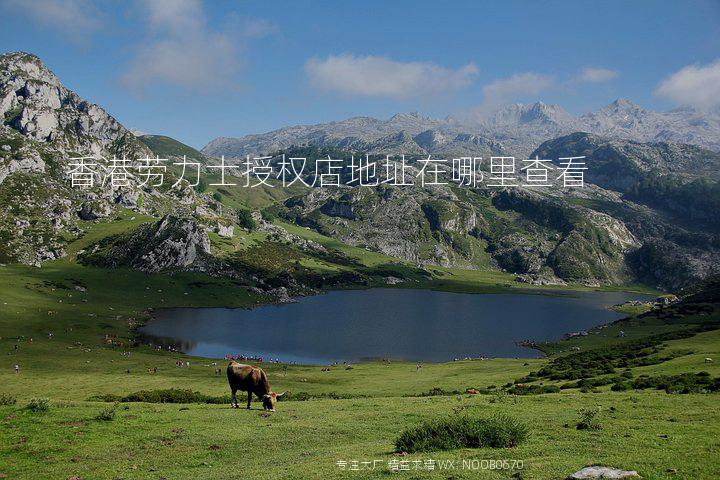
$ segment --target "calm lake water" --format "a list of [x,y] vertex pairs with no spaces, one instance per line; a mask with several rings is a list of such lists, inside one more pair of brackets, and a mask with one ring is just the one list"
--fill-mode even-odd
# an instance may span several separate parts
[[538,357],[538,351],[518,346],[514,342],[526,339],[542,341],[557,339],[565,333],[583,330],[621,318],[621,314],[608,310],[608,306],[630,300],[652,298],[645,295],[617,292],[590,292],[559,296],[520,294],[466,294],[406,289],[370,289],[366,290],[340,291],[299,299],[298,303],[264,306],[252,309],[200,308],[165,309],[157,311],[154,318],[141,331],[147,340],[176,346],[186,353],[207,357],[221,358],[228,354],[241,354],[301,363],[326,364],[336,361],[354,362],[372,358],[388,358],[415,361],[447,361],[457,358],[486,356],[493,357]]

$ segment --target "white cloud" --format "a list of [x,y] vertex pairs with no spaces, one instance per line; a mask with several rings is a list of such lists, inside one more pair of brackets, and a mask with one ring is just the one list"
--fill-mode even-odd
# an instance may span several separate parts
[[499,105],[512,99],[519,96],[536,95],[550,87],[554,84],[552,77],[531,72],[525,72],[503,79],[496,80],[484,86],[482,90],[484,98],[483,103],[485,107],[491,107]]
[[585,67],[575,79],[582,82],[605,82],[616,78],[619,76],[619,72],[611,69],[603,68]]
[[321,59],[315,58],[306,61],[305,72],[311,84],[318,89],[356,96],[404,98],[419,96],[425,94],[435,94],[459,89],[468,86],[479,71],[472,62],[454,70],[443,67],[430,62],[398,62],[385,57],[371,56],[357,56],[346,54]]
[[250,38],[262,38],[279,33],[279,29],[277,25],[267,20],[258,18],[251,19],[247,19],[243,22],[242,31],[243,36]]
[[720,106],[720,58],[714,62],[707,65],[689,65],[672,74],[661,82],[655,93],[670,99],[679,104],[692,106],[702,109],[712,108]]
[[214,87],[225,87],[233,84],[240,69],[240,42],[228,31],[210,29],[202,4],[199,0],[142,0],[140,5],[147,18],[149,26],[149,38],[139,49],[135,59],[121,80],[126,86],[141,89],[153,83],[166,83],[178,85],[188,88],[203,89]]
[[57,30],[64,36],[72,40],[81,40],[96,32],[102,25],[102,15],[93,3],[88,0],[2,0],[0,4],[5,9],[17,12],[25,16],[40,26]]

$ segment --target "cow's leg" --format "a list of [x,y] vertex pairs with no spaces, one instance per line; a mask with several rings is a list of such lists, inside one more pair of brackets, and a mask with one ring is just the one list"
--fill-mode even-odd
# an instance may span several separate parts
[[253,391],[248,391],[247,394],[248,398],[247,405],[247,409],[249,409],[251,408],[252,392]]
[[231,407],[236,408],[238,407],[236,394],[237,390],[238,389],[232,388],[231,389]]

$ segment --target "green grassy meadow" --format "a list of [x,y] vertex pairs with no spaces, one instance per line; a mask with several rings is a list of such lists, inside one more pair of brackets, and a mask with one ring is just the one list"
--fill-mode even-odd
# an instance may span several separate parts
[[[396,473],[404,478],[560,479],[587,465],[600,464],[636,470],[646,479],[705,479],[720,478],[720,403],[718,394],[669,394],[656,390],[611,391],[609,384],[587,392],[574,388],[541,395],[508,395],[499,388],[545,366],[549,359],[496,359],[427,364],[417,373],[414,364],[373,362],[321,371],[321,366],[264,364],[273,390],[306,395],[310,400],[280,402],[276,413],[265,413],[255,401],[253,410],[233,409],[227,404],[109,403],[90,399],[94,396],[171,388],[188,389],[217,397],[229,394],[223,362],[133,345],[133,329],[148,319],[149,309],[165,307],[251,307],[268,301],[231,281],[193,273],[152,275],[130,270],[108,270],[76,264],[73,255],[98,239],[148,219],[129,215],[118,222],[96,224],[69,248],[69,257],[37,267],[0,265],[0,394],[17,400],[14,405],[0,405],[0,478],[67,479],[389,478],[388,462],[406,462],[410,469]],[[426,419],[459,414],[482,415],[508,414],[526,423],[531,432],[528,441],[511,449],[467,449],[400,456],[394,454],[394,441],[401,431]],[[631,368],[633,376],[704,372],[720,376],[720,330],[714,330],[662,343],[660,354],[683,350],[685,354],[659,363]],[[608,326],[582,338],[559,342],[553,347],[560,356],[573,346],[584,350],[686,327],[697,318],[667,323],[650,316]],[[434,279],[415,286],[469,292],[518,291],[506,273],[437,269]],[[345,245],[301,227],[288,227],[291,231],[345,253],[367,267],[387,264],[392,258]],[[473,470],[460,468],[462,460],[522,460],[522,468]],[[576,430],[580,408],[597,409],[602,429],[596,431]],[[342,471],[338,461],[380,461],[374,470]],[[416,461],[457,461],[456,468],[415,469]],[[32,397],[50,399],[48,411],[33,411],[25,407]],[[241,241],[213,247],[235,251],[255,242],[251,234]],[[115,408],[113,420],[98,420],[100,411]],[[476,396],[463,393],[468,387],[490,391]],[[177,360],[190,361],[188,368],[177,368]],[[705,320],[718,321],[717,310]],[[548,386],[562,381],[540,381]],[[433,388],[441,395],[427,395]],[[616,336],[624,328],[626,338]]]

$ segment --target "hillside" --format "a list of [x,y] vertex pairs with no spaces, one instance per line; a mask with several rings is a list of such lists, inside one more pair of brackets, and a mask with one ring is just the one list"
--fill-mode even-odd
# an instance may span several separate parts
[[163,158],[173,158],[185,156],[189,159],[197,161],[206,162],[209,160],[206,156],[197,150],[174,139],[163,135],[152,135],[146,134],[138,137],[138,140],[147,146],[154,154]]
[[[665,388],[706,388],[720,376],[717,364],[703,361],[720,355],[718,331],[690,332],[718,321],[717,290],[702,288],[685,302],[562,342],[556,349],[576,355],[563,362],[563,353],[549,359],[495,359],[428,364],[417,374],[415,364],[371,362],[323,371],[320,366],[265,363],[272,387],[292,392],[289,401],[280,402],[276,413],[230,409],[226,378],[215,374],[214,361],[134,344],[133,328],[146,320],[148,307],[251,306],[264,299],[228,280],[214,279],[197,272],[170,276],[119,269],[108,281],[107,271],[59,260],[39,269],[17,265],[0,267],[0,286],[5,306],[0,312],[0,345],[10,361],[21,366],[20,375],[7,368],[0,371],[3,404],[0,408],[5,428],[0,429],[1,474],[14,478],[32,477],[36,473],[38,452],[43,452],[43,471],[52,477],[115,478],[121,471],[130,478],[210,476],[214,478],[233,478],[236,470],[253,466],[248,478],[282,477],[325,478],[337,476],[337,460],[379,459],[384,466],[365,478],[387,478],[386,463],[397,459],[393,443],[401,431],[428,419],[464,414],[483,416],[507,414],[529,426],[530,438],[514,449],[460,449],[402,456],[402,460],[449,460],[505,456],[524,460],[524,466],[501,473],[539,479],[563,478],[587,464],[602,464],[636,470],[645,478],[714,478],[718,473],[716,462],[707,462],[718,453],[716,443],[720,418],[716,393],[665,393]],[[626,347],[644,337],[678,331],[677,335],[656,340],[628,365]],[[593,368],[598,348],[601,355],[618,363],[611,372],[565,368],[579,364]],[[585,410],[597,411],[598,431],[575,428]],[[47,411],[34,411],[26,407],[32,398],[50,398]],[[447,478],[446,470],[423,471],[423,478]],[[476,478],[477,472],[461,472],[457,478]],[[477,389],[480,394],[464,394],[467,388]],[[544,378],[558,371],[560,379]],[[192,366],[178,369],[179,360]]]
[[[28,54],[5,54],[0,59],[3,124],[1,135],[0,194],[4,211],[0,225],[0,261],[39,265],[46,260],[64,257],[71,243],[86,236],[89,227],[98,221],[114,224],[130,216],[141,216],[154,225],[134,227],[89,245],[78,257],[85,263],[114,267],[129,266],[150,271],[194,270],[233,278],[276,295],[311,293],[335,284],[360,285],[382,283],[391,272],[411,280],[432,266],[514,274],[518,283],[548,284],[621,285],[639,282],[674,290],[718,272],[717,208],[718,154],[695,146],[676,143],[643,143],[576,133],[544,142],[533,154],[555,158],[570,154],[588,156],[587,186],[583,189],[467,188],[452,184],[429,187],[395,188],[385,185],[369,188],[277,188],[277,184],[255,188],[210,186],[218,180],[205,168],[203,182],[191,189],[188,179],[171,188],[180,171],[170,167],[164,186],[98,186],[83,190],[70,188],[68,174],[71,155],[187,156],[206,165],[214,160],[176,140],[158,135],[134,136],[99,106],[93,105],[66,89],[38,58]],[[469,148],[469,153],[487,155],[503,151],[502,144],[486,137],[460,132],[452,120],[438,121],[407,113],[386,122],[360,117],[324,126],[292,127],[268,144],[266,135],[256,137],[258,148],[274,148],[273,153],[318,157],[330,154],[345,158],[363,148],[388,154],[396,150],[409,154],[411,172],[418,173],[411,154]],[[493,125],[534,127],[534,135],[554,134],[575,126],[570,115],[557,106],[537,105],[530,109],[517,105],[493,116]],[[389,269],[370,270],[346,258],[345,246],[380,253]],[[345,245],[319,248],[308,239],[308,229],[292,230],[292,225],[305,227]],[[194,232],[192,240],[168,251],[175,228],[167,225],[183,225],[179,232]],[[254,251],[260,245],[301,263],[271,262]],[[292,146],[292,142],[314,143],[306,135],[337,138],[332,147]],[[373,141],[348,140],[359,131]],[[329,265],[334,274],[329,277],[320,265]],[[548,121],[559,128],[544,129]]]

